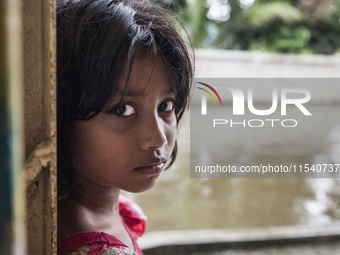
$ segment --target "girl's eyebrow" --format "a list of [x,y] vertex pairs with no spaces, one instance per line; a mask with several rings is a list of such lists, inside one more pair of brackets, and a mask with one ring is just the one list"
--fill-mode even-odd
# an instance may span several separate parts
[[165,96],[171,94],[175,94],[175,90],[174,92],[173,88],[168,89],[170,90],[165,91],[162,95]]
[[[138,97],[143,95],[143,90],[141,91],[127,90],[129,91],[124,92],[124,90],[120,90],[117,92],[117,96],[122,97],[120,96],[129,97]],[[164,93],[162,93],[162,96],[168,95],[174,93],[175,93],[173,89],[171,88],[168,90],[164,91]]]

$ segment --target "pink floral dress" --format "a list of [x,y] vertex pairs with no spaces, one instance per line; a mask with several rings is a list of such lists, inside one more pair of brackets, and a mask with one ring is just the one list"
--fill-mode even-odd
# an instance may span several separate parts
[[133,242],[135,251],[131,250],[129,247],[113,236],[103,232],[81,232],[70,235],[58,242],[58,255],[141,255],[143,254],[136,241],[137,238],[143,235],[145,228],[146,217],[140,207],[132,201],[120,195],[119,200],[119,209],[122,220]]

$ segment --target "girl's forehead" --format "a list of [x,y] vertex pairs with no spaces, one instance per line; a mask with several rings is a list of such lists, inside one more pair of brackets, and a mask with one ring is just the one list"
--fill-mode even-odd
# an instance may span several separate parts
[[119,81],[117,90],[117,94],[121,94],[125,96],[135,96],[142,95],[145,90],[152,89],[156,90],[160,89],[164,91],[171,92],[172,88],[170,84],[170,78],[168,70],[164,64],[160,57],[148,57],[136,57],[133,63],[131,71],[128,80],[126,84],[127,78],[126,72],[122,75]]
[[152,80],[165,78],[167,71],[165,66],[161,58],[157,56],[153,57],[151,56],[148,56],[144,57],[136,57],[133,63],[131,73],[131,78],[138,78],[145,77],[154,79]]

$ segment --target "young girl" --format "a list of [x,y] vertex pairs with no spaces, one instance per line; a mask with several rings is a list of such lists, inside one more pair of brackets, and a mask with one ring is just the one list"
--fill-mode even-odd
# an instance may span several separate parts
[[135,240],[144,232],[145,217],[136,205],[119,195],[121,189],[130,192],[140,192],[148,190],[155,185],[163,171],[173,163],[177,153],[176,140],[177,125],[188,103],[192,73],[191,63],[187,50],[172,21],[164,10],[145,1],[131,0],[57,0],[58,114],[58,254],[142,254]]

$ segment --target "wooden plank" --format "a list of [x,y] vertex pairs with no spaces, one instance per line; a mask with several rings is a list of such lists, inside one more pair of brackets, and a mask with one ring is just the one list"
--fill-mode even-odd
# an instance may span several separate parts
[[56,46],[54,4],[54,0],[33,0],[31,1],[24,1],[24,60],[25,108],[25,128],[26,158],[25,171],[26,175],[27,199],[27,226],[28,254],[56,254],[57,199],[56,176]]

